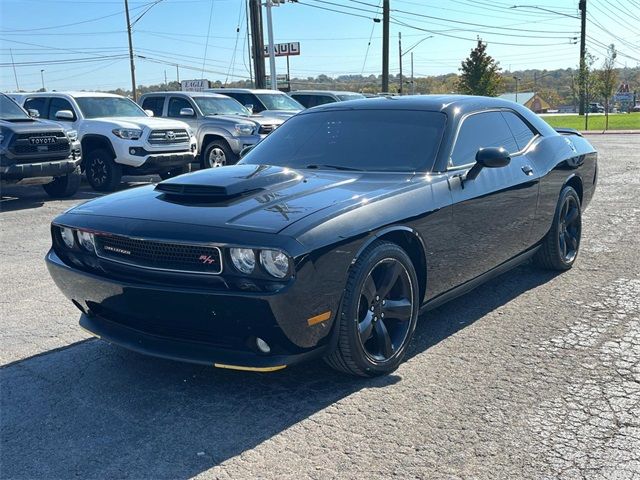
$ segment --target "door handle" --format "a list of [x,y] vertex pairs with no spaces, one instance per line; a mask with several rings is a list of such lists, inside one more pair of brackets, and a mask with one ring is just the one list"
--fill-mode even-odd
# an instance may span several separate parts
[[521,168],[524,173],[529,176],[533,174],[533,168],[529,165],[525,165],[521,167]]

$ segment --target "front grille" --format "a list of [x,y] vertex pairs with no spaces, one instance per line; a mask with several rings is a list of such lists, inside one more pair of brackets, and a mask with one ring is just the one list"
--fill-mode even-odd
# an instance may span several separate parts
[[259,134],[268,134],[270,133],[277,128],[277,125],[261,125],[259,130]]
[[14,145],[12,149],[11,149],[14,154],[18,155],[39,153],[44,154],[52,152],[69,152],[69,143],[55,143],[57,144],[38,145],[24,144]]
[[95,239],[97,255],[101,258],[144,268],[177,272],[205,274],[219,274],[222,270],[222,261],[220,248],[214,246],[173,243],[155,241],[112,235],[96,235]]
[[167,145],[182,144],[189,143],[189,135],[185,129],[165,129],[163,130],[153,130],[150,134],[148,140],[150,144],[155,145]]
[[16,140],[28,140],[29,138],[40,137],[52,137],[65,138],[66,136],[64,132],[60,131],[50,131],[46,132],[41,132],[25,133],[17,134],[15,137]]

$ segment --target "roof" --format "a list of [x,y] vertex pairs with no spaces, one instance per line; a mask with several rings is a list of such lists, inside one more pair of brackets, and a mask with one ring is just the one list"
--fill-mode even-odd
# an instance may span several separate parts
[[259,93],[272,94],[274,93],[279,94],[286,94],[278,90],[264,89],[239,88],[213,88],[211,89],[205,89],[206,92],[224,93],[225,91],[229,92],[242,93],[248,93],[261,94]]
[[192,97],[201,97],[224,98],[228,98],[227,96],[209,91],[157,91],[153,92],[148,92],[140,96],[165,95],[169,94],[174,95],[182,95]]
[[[520,92],[516,93],[507,93],[503,94],[498,97],[499,98],[518,103],[524,105],[532,99],[536,94],[536,92]],[[517,95],[517,101],[515,100]]]
[[109,97],[124,98],[120,95],[103,92],[77,91],[48,91],[46,92],[42,92],[22,93],[22,95],[35,96],[67,95],[75,98],[82,97]]
[[358,92],[348,91],[326,90],[296,90],[289,93],[292,94],[323,94],[346,95],[363,95]]

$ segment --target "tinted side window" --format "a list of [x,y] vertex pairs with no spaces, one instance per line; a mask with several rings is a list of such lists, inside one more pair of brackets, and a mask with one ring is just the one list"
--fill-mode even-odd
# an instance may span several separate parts
[[163,113],[163,109],[165,97],[153,96],[152,97],[148,97],[144,99],[142,106],[143,109],[153,111],[155,117],[161,117]]
[[74,116],[72,121],[76,121],[76,116],[72,106],[71,106],[70,102],[65,99],[53,97],[50,102],[49,109],[49,113],[48,118],[52,120],[57,120],[55,116],[58,111],[67,110],[72,112]]
[[317,105],[321,105],[331,103],[335,103],[336,101],[334,98],[328,95],[320,95],[318,96]]
[[477,114],[472,115],[463,120],[451,157],[452,166],[459,166],[469,164],[475,162],[475,156],[479,148],[494,147],[504,147],[508,152],[512,153],[518,151],[519,149],[509,128],[501,113],[496,111]]
[[512,112],[507,111],[503,111],[502,114],[512,133],[515,138],[519,150],[523,150],[536,134],[519,116]]
[[317,99],[312,95],[300,94],[302,95],[292,95],[292,99],[293,98],[300,103],[306,108],[310,108],[317,105]]
[[38,97],[34,98],[28,98],[24,104],[24,108],[27,110],[32,109],[38,110],[39,113],[42,118],[47,118],[47,114],[46,107],[47,98],[43,97]]
[[171,97],[169,101],[168,110],[167,116],[172,117],[180,117],[180,110],[184,108],[193,108],[189,101],[185,99],[176,97]]

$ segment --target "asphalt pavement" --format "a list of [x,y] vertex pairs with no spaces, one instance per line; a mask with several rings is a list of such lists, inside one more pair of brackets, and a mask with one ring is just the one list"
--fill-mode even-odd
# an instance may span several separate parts
[[488,479],[640,479],[640,135],[600,135],[589,138],[600,151],[598,191],[584,217],[583,241],[579,258],[573,270],[559,275],[524,265],[421,317],[407,361],[391,376],[362,380],[337,374],[319,361],[269,374],[244,373],[171,362],[138,355],[91,338],[77,326],[78,312],[58,291],[48,275],[42,258],[49,247],[49,220],[80,200],[96,197],[86,186],[74,200],[50,201],[39,187],[3,189],[0,204],[0,477],[8,479],[129,478],[389,478]]

